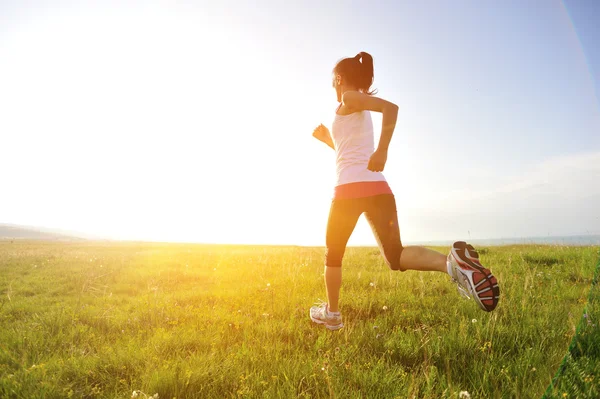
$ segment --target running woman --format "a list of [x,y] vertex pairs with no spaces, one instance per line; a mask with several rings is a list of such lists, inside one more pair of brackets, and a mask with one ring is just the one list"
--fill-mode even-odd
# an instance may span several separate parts
[[[325,283],[328,302],[310,308],[310,317],[314,323],[324,324],[327,329],[336,330],[344,327],[339,306],[339,295],[342,279],[342,259],[349,239],[361,214],[365,214],[387,264],[391,270],[436,271],[449,274],[453,282],[457,283],[459,292],[467,298],[472,297],[484,311],[492,311],[497,305],[500,293],[497,279],[480,263],[477,251],[470,245],[462,241],[455,242],[447,256],[433,250],[418,246],[403,247],[400,236],[395,198],[382,172],[387,161],[389,145],[396,125],[398,106],[388,101],[374,96],[375,92],[370,89],[374,78],[373,59],[368,53],[362,52],[352,58],[345,58],[338,62],[333,71],[333,83],[339,104],[332,127],[331,135],[326,126],[320,125],[314,130],[313,136],[335,150],[337,178],[326,231]],[[382,112],[382,129],[378,147],[374,149],[374,131],[370,112]]]

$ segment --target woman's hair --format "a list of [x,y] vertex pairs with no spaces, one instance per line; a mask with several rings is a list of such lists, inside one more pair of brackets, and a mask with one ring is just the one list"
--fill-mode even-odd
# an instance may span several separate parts
[[375,94],[378,90],[369,90],[373,82],[374,74],[373,59],[371,55],[365,52],[361,52],[352,58],[345,58],[339,61],[333,70],[334,76],[339,75],[343,77],[346,81],[349,84],[356,87],[361,92],[371,95]]

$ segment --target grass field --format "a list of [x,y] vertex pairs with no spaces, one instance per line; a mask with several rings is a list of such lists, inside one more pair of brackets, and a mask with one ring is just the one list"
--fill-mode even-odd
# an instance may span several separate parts
[[471,398],[539,398],[546,391],[572,341],[581,319],[585,321],[562,374],[547,397],[595,397],[599,390],[598,357],[581,357],[582,349],[597,347],[600,298],[586,306],[598,255],[598,247],[517,246],[480,248],[482,261],[491,268],[501,283],[501,301],[494,313],[481,312],[474,302],[462,299],[445,274],[389,271],[375,248],[349,248],[345,258],[341,306],[346,327],[334,333],[310,322],[307,309],[319,298],[324,298],[322,271],[324,248],[218,246],[117,243],[49,243],[0,241],[0,398],[130,398],[134,390],[164,398],[303,397],[434,398],[458,398],[461,391],[468,391]]

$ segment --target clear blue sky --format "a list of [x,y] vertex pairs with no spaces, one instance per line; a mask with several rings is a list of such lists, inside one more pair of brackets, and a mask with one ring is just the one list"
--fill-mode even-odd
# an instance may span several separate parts
[[[591,1],[426,1],[365,1],[85,2],[49,6],[46,2],[5,1],[0,4],[0,87],[9,87],[0,92],[0,137],[4,143],[0,169],[6,172],[0,194],[0,221],[72,229],[114,237],[167,240],[322,244],[334,175],[333,153],[309,136],[315,125],[330,122],[335,104],[330,72],[337,60],[367,50],[375,58],[375,82],[379,95],[400,105],[399,119],[385,173],[397,197],[403,240],[414,241],[600,233],[600,27],[600,2]],[[351,244],[375,244],[366,224],[361,220]],[[223,219],[235,220],[235,229],[223,227]]]

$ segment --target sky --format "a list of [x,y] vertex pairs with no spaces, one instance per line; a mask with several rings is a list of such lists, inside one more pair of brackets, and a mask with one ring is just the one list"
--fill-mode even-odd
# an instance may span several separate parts
[[[402,238],[405,243],[445,240],[600,234],[600,26],[600,3],[593,1],[425,1],[220,1],[0,1],[0,222],[56,228],[116,239],[226,243],[322,245],[335,181],[334,151],[310,136],[320,122],[330,127],[337,104],[330,73],[338,60],[367,50],[374,58],[377,95],[399,105],[399,114],[384,173],[396,197]],[[365,220],[361,218],[349,245],[376,245]],[[373,116],[377,140],[382,117]]]

